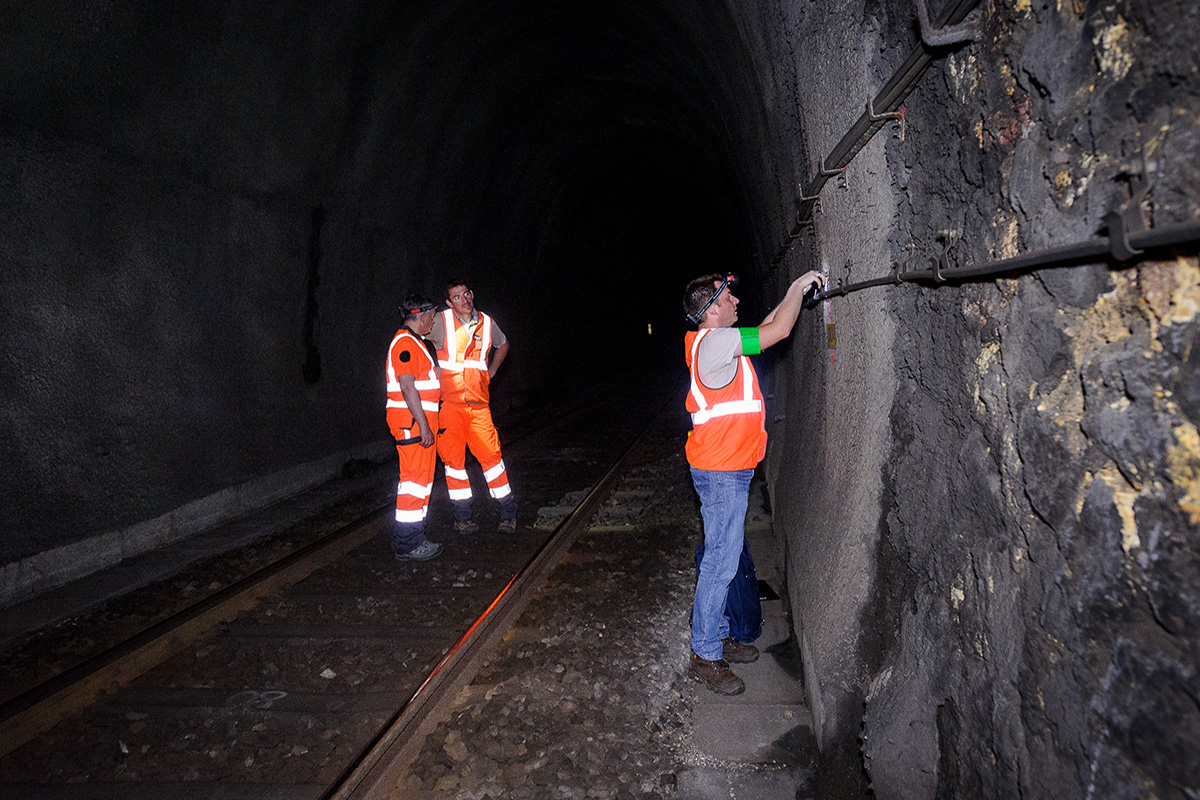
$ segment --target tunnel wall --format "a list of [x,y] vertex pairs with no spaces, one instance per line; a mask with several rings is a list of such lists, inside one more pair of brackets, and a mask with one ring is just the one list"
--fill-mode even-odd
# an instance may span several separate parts
[[[7,181],[0,198],[8,232],[1,243],[4,418],[0,433],[7,462],[0,516],[5,601],[186,534],[336,474],[346,459],[381,454],[382,366],[383,352],[397,323],[396,298],[414,280],[398,230],[361,213],[357,203],[370,194],[371,155],[350,147],[365,124],[351,81],[363,31],[378,23],[376,8],[265,15],[234,7],[165,11],[149,3],[76,8],[63,4],[21,8],[4,35],[3,72],[7,76],[0,149]],[[371,342],[373,359],[358,357],[364,342]]]
[[[776,362],[776,421],[767,462],[778,525],[787,541],[790,599],[830,797],[1186,797],[1198,791],[1200,714],[1195,690],[1200,652],[1200,443],[1194,346],[1200,333],[1200,272],[1194,250],[1115,270],[1099,264],[963,285],[882,287],[831,301],[837,346],[826,347],[826,307],[805,310],[786,357]],[[890,124],[849,164],[846,189],[827,183],[815,227],[787,259],[789,276],[815,267],[848,282],[883,276],[908,257],[920,269],[941,251],[939,230],[961,231],[949,263],[962,266],[1087,239],[1102,228],[1102,216],[1130,196],[1127,175],[1144,159],[1154,183],[1144,214],[1155,225],[1200,217],[1200,50],[1195,40],[1200,10],[1194,3],[1005,2],[983,3],[983,36],[940,57],[907,100],[904,142]],[[807,31],[803,47],[775,44],[797,73],[810,164],[829,151],[916,43],[915,9],[906,2],[836,8],[789,3],[780,29]]]

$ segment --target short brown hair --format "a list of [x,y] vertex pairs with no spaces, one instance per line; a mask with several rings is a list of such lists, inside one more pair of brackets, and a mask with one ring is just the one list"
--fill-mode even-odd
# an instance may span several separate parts
[[694,279],[688,284],[683,297],[683,305],[685,314],[689,319],[696,315],[713,297],[716,292],[717,286],[725,277],[722,273],[714,273]]

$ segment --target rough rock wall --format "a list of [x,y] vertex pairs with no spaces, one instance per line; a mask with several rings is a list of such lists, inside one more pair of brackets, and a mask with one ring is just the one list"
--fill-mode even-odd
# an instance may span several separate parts
[[[959,286],[879,288],[832,301],[838,341],[831,361],[816,312],[808,313],[786,368],[786,418],[777,428],[771,463],[777,512],[788,540],[791,598],[822,750],[837,774],[829,796],[930,797],[1191,797],[1200,791],[1198,676],[1200,666],[1200,446],[1195,345],[1200,334],[1200,269],[1194,250],[1115,271],[1102,264]],[[1129,172],[1153,170],[1146,219],[1160,225],[1200,217],[1200,7],[1191,2],[1121,3],[984,0],[982,38],[936,62],[906,102],[906,138],[902,145],[887,128],[849,166],[847,191],[827,184],[806,262],[850,281],[885,275],[911,252],[920,268],[941,250],[940,230],[963,233],[949,260],[959,266],[1087,239],[1103,227],[1102,215],[1129,197]],[[827,152],[916,42],[915,9],[907,2],[871,3],[847,10],[794,3],[780,10],[811,38],[794,53],[812,162]],[[878,406],[889,419],[882,431],[871,413]]]

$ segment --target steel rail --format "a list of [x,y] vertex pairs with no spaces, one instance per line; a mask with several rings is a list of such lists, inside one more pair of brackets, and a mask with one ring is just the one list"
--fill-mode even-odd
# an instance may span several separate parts
[[102,692],[137,677],[176,654],[217,625],[256,605],[264,596],[281,587],[297,582],[324,565],[332,563],[377,534],[376,525],[392,507],[384,506],[236,582],[195,604],[145,629],[122,642],[64,671],[0,705],[0,758],[8,754],[96,700]]
[[[389,502],[193,604],[7,700],[0,704],[0,759],[9,754],[77,712],[94,703],[101,694],[130,681],[184,650],[188,645],[220,624],[255,606],[266,595],[297,582],[378,535],[377,524],[395,508]],[[505,440],[508,445],[560,427],[579,416],[594,398],[573,402],[569,410],[552,421]],[[601,391],[601,396],[628,383],[632,378]]]
[[[885,115],[895,113],[935,58],[949,51],[949,48],[931,48],[922,40],[869,103],[864,111],[826,157],[820,162],[817,172],[807,180],[796,202],[795,222],[789,229],[785,240],[780,246],[771,262],[766,274],[769,278],[786,257],[803,228],[811,224],[821,191],[830,178],[842,171],[888,120]],[[960,23],[978,4],[980,0],[958,0],[939,15],[935,24],[939,28]]]
[[932,282],[936,284],[955,284],[1002,275],[1017,275],[1041,269],[1085,266],[1107,261],[1115,268],[1130,267],[1144,259],[1150,252],[1190,245],[1200,245],[1200,222],[1166,226],[1127,234],[1127,244],[1137,250],[1147,251],[1124,261],[1118,260],[1113,254],[1113,242],[1111,237],[1101,236],[1091,240],[1033,252],[1010,258],[962,268],[946,269],[934,259],[935,266],[928,269],[903,271],[898,269],[892,276],[845,284],[816,293],[804,303],[809,308],[824,300],[843,296],[869,288],[906,283]]
[[417,755],[426,735],[436,727],[439,715],[477,671],[479,664],[516,620],[544,579],[587,526],[629,466],[665,409],[664,405],[570,515],[564,519],[528,563],[518,571],[490,605],[437,664],[406,705],[397,712],[374,739],[323,796],[321,800],[354,800],[388,796]]

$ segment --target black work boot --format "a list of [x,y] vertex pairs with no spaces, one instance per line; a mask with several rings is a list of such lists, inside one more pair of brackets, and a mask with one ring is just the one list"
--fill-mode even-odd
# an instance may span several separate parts
[[750,663],[756,661],[759,657],[759,651],[754,645],[747,643],[742,643],[731,637],[727,637],[722,641],[723,649],[723,659],[732,663]]
[[745,685],[741,678],[732,672],[724,659],[713,661],[703,659],[693,652],[691,658],[691,663],[689,673],[690,677],[702,683],[711,690],[724,695],[734,695],[741,694],[745,689]]

